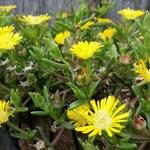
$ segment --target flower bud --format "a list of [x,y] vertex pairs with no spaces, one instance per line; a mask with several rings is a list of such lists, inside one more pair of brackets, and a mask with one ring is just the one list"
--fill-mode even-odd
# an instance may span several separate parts
[[134,116],[133,119],[133,128],[135,128],[137,130],[141,130],[146,129],[146,121],[142,116],[136,117],[138,116]]

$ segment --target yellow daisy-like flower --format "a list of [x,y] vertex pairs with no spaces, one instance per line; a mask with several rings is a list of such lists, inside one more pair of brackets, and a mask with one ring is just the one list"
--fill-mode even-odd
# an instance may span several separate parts
[[76,131],[80,131],[85,134],[89,133],[89,137],[99,135],[101,136],[102,135],[102,131],[106,131],[107,135],[111,137],[116,133],[120,133],[121,131],[125,126],[120,123],[127,122],[129,114],[129,112],[123,113],[122,114],[123,109],[127,106],[124,104],[122,105],[117,107],[118,103],[119,103],[119,99],[117,99],[113,96],[109,96],[108,98],[105,98],[100,101],[95,102],[95,100],[91,100],[90,102],[92,107],[92,110],[91,110],[84,116],[90,123],[84,126],[75,128]]
[[44,15],[34,16],[31,15],[25,16],[20,17],[19,20],[21,20],[21,21],[26,23],[28,25],[36,25],[41,24],[51,19],[51,18],[52,17],[47,14]]
[[9,100],[8,102],[1,100],[0,101],[0,127],[1,125],[2,124],[6,122],[9,120],[9,116],[13,116],[10,110],[10,104]]
[[14,49],[17,44],[19,44],[22,38],[22,36],[18,33],[11,32],[15,29],[11,26],[10,27],[6,26],[8,27],[1,27],[0,30],[0,49],[1,51],[6,50]]
[[66,32],[61,32],[56,35],[54,39],[57,44],[64,45],[64,41],[70,37],[70,32],[68,31],[64,31]]
[[81,29],[87,29],[95,24],[93,23],[95,22],[90,21],[86,22],[83,26],[82,24]]
[[11,26],[0,27],[0,34],[5,33],[11,32],[14,31],[15,27],[14,29],[14,26],[11,25]]
[[72,110],[67,110],[67,115],[70,120],[71,120],[70,123],[74,124],[75,127],[79,127],[83,126],[87,124],[87,119],[85,118],[85,114],[86,116],[89,110],[89,105],[85,104],[87,105],[82,105]]
[[103,24],[108,23],[112,23],[112,20],[108,18],[97,18],[98,23]]
[[[150,69],[149,71],[145,64],[143,60],[139,60],[138,62],[134,64],[135,70],[135,72],[141,76],[141,78],[142,76],[144,80],[148,82],[150,82]],[[150,60],[149,59],[149,61],[150,61]]]
[[0,11],[6,12],[10,12],[12,10],[16,8],[16,5],[11,5],[7,6],[0,6]]
[[63,19],[67,18],[68,14],[66,12],[62,12],[64,13],[61,13],[61,18]]
[[109,28],[107,29],[102,32],[98,33],[98,34],[101,40],[102,39],[105,43],[105,41],[110,40],[111,40],[113,36],[116,32],[116,29],[114,28]]
[[119,14],[123,17],[129,20],[133,20],[136,19],[136,18],[141,16],[144,15],[145,12],[140,10],[136,10],[128,8],[118,11],[118,15]]
[[84,41],[86,42],[78,42],[78,44],[71,45],[73,46],[70,48],[70,50],[72,54],[77,56],[78,57],[82,59],[87,59],[91,57],[96,53],[98,49],[102,47],[102,46],[103,45],[98,42],[90,42]]

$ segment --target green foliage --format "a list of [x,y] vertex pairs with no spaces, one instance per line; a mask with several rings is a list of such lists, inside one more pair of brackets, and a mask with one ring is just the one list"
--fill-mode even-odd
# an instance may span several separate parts
[[84,150],[101,150],[97,147],[99,146],[95,146],[92,142],[91,144],[91,141],[86,140],[86,141],[81,140],[83,139],[78,138],[78,140],[80,143],[83,149]]
[[13,88],[10,93],[10,98],[11,102],[15,107],[15,112],[27,112],[28,110],[28,108],[27,107],[23,107],[22,104],[22,102],[20,94],[18,89],[14,90]]
[[29,93],[35,106],[43,110],[43,111],[44,112],[40,111],[35,112],[37,111],[31,112],[31,113],[35,115],[44,115],[49,114],[54,120],[58,120],[61,116],[61,112],[63,107],[63,103],[61,101],[57,101],[59,102],[54,106],[50,98],[48,90],[46,86],[44,86],[43,91],[43,96],[39,94],[34,92],[34,93],[29,92],[31,93]]

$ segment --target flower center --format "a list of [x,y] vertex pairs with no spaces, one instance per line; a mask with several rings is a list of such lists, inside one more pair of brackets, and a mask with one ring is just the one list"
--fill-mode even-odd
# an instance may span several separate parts
[[109,113],[105,110],[101,110],[97,112],[96,112],[94,117],[95,119],[95,126],[100,129],[104,129],[103,130],[108,128],[111,124],[112,123],[112,119]]

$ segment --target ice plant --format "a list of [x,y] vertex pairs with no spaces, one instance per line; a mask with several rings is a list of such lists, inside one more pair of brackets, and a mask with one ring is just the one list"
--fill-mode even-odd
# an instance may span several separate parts
[[104,131],[109,135],[107,136],[111,137],[116,133],[120,133],[122,129],[123,128],[126,126],[122,125],[123,122],[127,122],[129,114],[129,112],[125,112],[125,113],[122,112],[126,106],[125,104],[118,106],[119,102],[119,99],[117,99],[113,96],[109,96],[107,99],[105,96],[105,98],[96,102],[95,100],[91,100],[90,103],[92,107],[88,114],[87,112],[84,116],[88,121],[87,125],[80,127],[76,127],[75,129],[76,131],[80,131],[85,134],[89,133],[89,137],[99,135],[101,136],[102,135],[102,131]]
[[83,26],[82,24],[81,29],[87,29],[95,24],[93,23],[95,22],[90,21],[86,22]]
[[8,26],[6,27],[0,27],[0,49],[1,51],[5,50],[14,49],[15,46],[20,43],[20,42],[22,38],[22,36],[18,33],[16,33],[12,32],[14,28],[11,26],[10,27]]
[[0,11],[5,12],[9,12],[17,7],[16,6],[16,5],[3,6],[1,4],[0,9]]
[[111,40],[113,36],[116,32],[116,29],[114,28],[109,28],[107,29],[106,29],[102,32],[98,33],[98,34],[101,40],[102,39],[105,43],[105,41],[110,40]]
[[77,56],[78,57],[82,59],[87,59],[93,56],[98,50],[98,49],[102,47],[102,44],[98,42],[94,41],[96,42],[90,42],[84,41],[86,42],[80,41],[82,42],[78,42],[78,44],[73,44],[71,48],[70,49],[70,50],[72,54]]
[[82,105],[78,107],[73,109],[74,110],[67,110],[67,115],[70,120],[71,120],[70,123],[72,123],[75,127],[79,127],[83,126],[87,124],[87,119],[85,118],[85,114],[86,116],[89,110],[89,106],[86,104],[84,105]]
[[145,64],[143,60],[139,60],[138,62],[134,64],[135,70],[135,72],[141,76],[145,81],[150,82],[150,69],[149,71]]
[[98,23],[103,24],[108,23],[112,23],[112,20],[108,18],[97,18]]
[[136,18],[141,16],[144,15],[145,12],[141,10],[136,10],[128,8],[118,11],[118,15],[119,14],[124,18],[129,19],[127,20],[132,20],[136,19]]
[[1,125],[2,124],[6,122],[9,120],[9,116],[13,116],[12,115],[10,108],[10,104],[9,100],[8,102],[1,100],[0,101],[0,127]]
[[63,31],[65,32],[61,32],[57,34],[56,35],[54,39],[57,44],[64,45],[64,41],[70,37],[70,32],[68,31]]
[[34,16],[30,15],[24,16],[19,17],[19,21],[20,20],[28,25],[36,25],[41,24],[51,19],[51,18],[52,17],[47,14],[43,15]]

